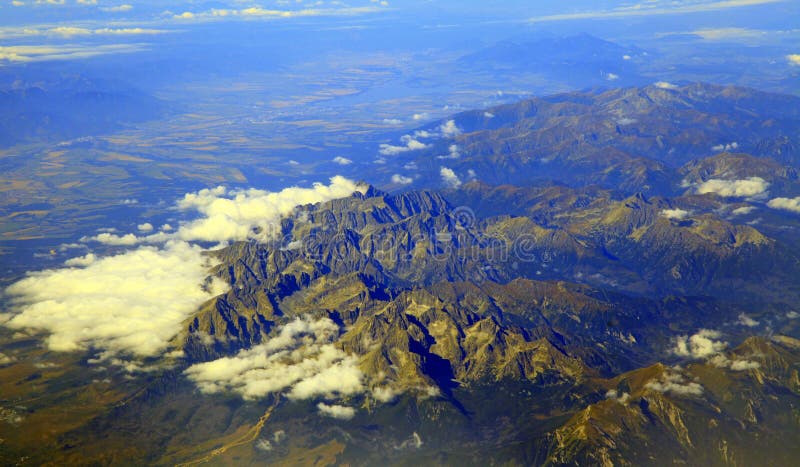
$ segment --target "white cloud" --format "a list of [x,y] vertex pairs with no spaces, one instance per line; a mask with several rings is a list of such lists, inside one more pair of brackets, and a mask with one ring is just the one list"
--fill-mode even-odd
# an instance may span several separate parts
[[258,450],[265,451],[267,452],[272,450],[273,448],[271,441],[264,439],[260,439],[256,442],[255,446]]
[[627,55],[623,55],[623,60],[627,60],[625,61],[631,60],[632,57],[631,56],[626,54]]
[[535,17],[529,19],[530,22],[551,22],[555,21],[621,19],[633,17],[686,14],[705,12],[711,12],[733,8],[762,5],[781,2],[785,0],[722,0],[706,2],[680,2],[668,0],[649,0],[638,3],[630,4],[607,10],[590,11],[558,14]]
[[731,370],[736,371],[744,371],[752,369],[756,369],[760,367],[760,363],[752,361],[746,360],[734,360],[730,366]]
[[687,382],[681,374],[666,372],[657,380],[648,382],[645,387],[652,390],[663,393],[671,393],[677,395],[692,395],[697,396],[701,395],[703,391],[703,387],[699,384],[695,382]]
[[737,359],[732,361],[724,355],[720,354],[714,356],[708,360],[709,363],[720,368],[728,368],[734,371],[744,371],[759,368],[761,363],[749,360]]
[[409,184],[413,182],[413,178],[404,176],[399,174],[394,174],[391,178],[391,182],[395,184],[405,185]]
[[130,53],[142,51],[144,47],[139,44],[110,44],[106,45],[58,45],[36,46],[21,45],[15,46],[0,46],[0,62],[4,61],[24,63],[31,62],[50,61],[73,60],[89,58],[110,54]]
[[81,257],[78,257],[67,260],[64,264],[67,266],[71,267],[75,266],[82,267],[88,266],[94,263],[98,259],[94,253],[89,253]]
[[624,405],[628,402],[631,397],[629,393],[625,392],[620,393],[615,389],[609,389],[606,394],[606,398],[611,400],[615,400],[619,403]]
[[794,311],[790,311],[786,313],[786,317],[789,319],[795,319],[799,317],[800,317],[800,313],[798,313]]
[[152,224],[148,222],[144,222],[146,223],[140,224],[136,227],[141,232],[150,232],[154,230],[154,228]]
[[663,81],[659,81],[659,82],[654,83],[654,86],[661,89],[673,90],[678,89],[679,86],[676,85],[668,82]]
[[766,35],[765,31],[744,28],[732,27],[726,28],[706,28],[692,31],[691,34],[696,35],[705,40],[728,40],[735,39],[739,40],[744,39],[750,39],[760,37]]
[[691,214],[690,212],[679,208],[673,209],[665,209],[661,211],[661,216],[662,216],[668,219],[681,220],[687,218]]
[[454,144],[453,144],[448,147],[448,154],[446,155],[437,156],[437,159],[456,159],[460,158],[459,146]]
[[133,6],[129,4],[123,4],[121,5],[114,6],[108,7],[103,7],[99,8],[103,11],[108,12],[127,12],[132,10]]
[[700,184],[697,188],[697,194],[715,193],[724,197],[752,197],[765,194],[770,184],[770,183],[760,177],[750,177],[746,179],[734,180],[710,179]]
[[483,113],[483,116],[486,118],[491,119],[495,117],[495,114],[487,111]]
[[35,329],[50,332],[45,342],[50,350],[61,351],[85,350],[91,347],[104,349],[109,356],[120,353],[138,356],[153,356],[163,352],[169,340],[178,333],[182,322],[196,310],[200,304],[223,291],[224,287],[216,281],[206,290],[201,286],[205,282],[210,264],[200,248],[181,242],[173,242],[163,248],[145,247],[121,254],[85,262],[86,268],[55,269],[32,273],[24,279],[8,287],[6,291],[12,298],[16,313],[3,325],[13,329]]
[[[66,26],[44,27],[27,26],[23,27],[4,27],[0,28],[0,38],[21,38],[41,36],[54,36],[66,38],[111,35],[117,36],[128,35],[152,35],[170,33],[170,30],[137,27],[119,28],[90,28],[74,26]],[[76,45],[68,45],[66,50],[71,50],[77,47]],[[41,47],[57,47],[55,46],[38,46]],[[38,47],[36,46],[23,46],[26,47]]]
[[255,6],[241,9],[218,8],[197,12],[187,11],[174,15],[173,19],[185,21],[190,20],[213,21],[228,19],[255,20],[266,20],[311,17],[353,16],[377,12],[382,9],[370,6],[356,7],[316,8],[306,8],[293,10],[287,9],[282,10],[276,9],[269,9]]
[[718,152],[725,151],[729,151],[737,149],[739,145],[736,141],[731,143],[723,144],[716,145],[712,147],[712,151]]
[[750,213],[755,210],[755,207],[751,206],[741,206],[743,207],[736,208],[731,211],[731,214],[735,216],[744,215],[746,215]]
[[445,167],[440,167],[440,175],[443,181],[447,187],[452,188],[458,188],[462,183],[459,178],[452,169]]
[[759,325],[759,321],[753,319],[743,313],[742,313],[738,315],[737,324],[748,327],[755,327]]
[[398,396],[403,393],[402,391],[388,386],[376,386],[371,389],[371,393],[374,399],[380,402],[387,403],[392,401]]
[[767,203],[768,207],[775,209],[784,210],[793,212],[800,213],[800,197],[790,198],[781,197],[779,198],[775,198],[771,200]]
[[674,345],[672,352],[678,355],[698,359],[710,357],[723,351],[728,345],[725,341],[716,340],[722,335],[717,331],[705,329],[701,329],[692,336],[679,336],[674,339]]
[[341,165],[348,165],[352,163],[352,160],[349,159],[341,156],[338,156],[333,159],[334,164],[335,163]]
[[447,137],[454,137],[459,135],[463,132],[457,126],[454,120],[449,120],[444,123],[440,125],[439,130],[442,136]]
[[428,113],[417,113],[412,115],[412,119],[416,121],[424,120],[428,120],[430,118]]
[[339,334],[339,327],[328,318],[313,320],[309,318],[297,318],[278,330],[276,335],[265,343],[240,352],[234,356],[193,365],[184,372],[204,393],[234,392],[246,399],[258,399],[272,393],[288,392],[288,398],[301,399],[354,395],[364,391],[363,376],[357,365],[357,359],[337,348],[334,344]]
[[355,409],[351,407],[339,405],[329,405],[325,403],[321,402],[316,405],[320,414],[330,417],[343,420],[348,420],[353,418],[355,414]]
[[383,155],[396,155],[405,152],[419,150],[429,147],[427,144],[421,142],[410,135],[405,135],[401,137],[402,146],[386,144],[380,144],[379,154]]
[[136,235],[132,234],[118,235],[106,232],[92,237],[85,237],[80,240],[85,241],[94,241],[103,244],[114,246],[130,246],[135,245],[141,241]]
[[[131,246],[144,242],[164,244],[160,246],[142,246],[118,255],[100,258],[91,253],[66,261],[69,268],[36,272],[7,288],[6,293],[11,297],[13,313],[0,319],[4,326],[14,329],[32,329],[49,332],[46,345],[54,351],[102,350],[100,361],[108,361],[136,371],[144,369],[139,364],[121,359],[155,356],[164,353],[169,342],[179,331],[182,323],[205,301],[226,290],[227,286],[207,277],[211,264],[205,249],[187,242],[243,240],[255,235],[253,231],[291,212],[298,204],[315,203],[348,196],[363,188],[342,177],[332,177],[330,185],[315,184],[312,188],[291,187],[274,193],[254,189],[228,191],[221,187],[186,195],[177,205],[180,210],[200,213],[200,219],[182,223],[176,232],[168,233],[169,226],[163,226],[161,232],[144,237],[104,232],[91,239],[119,246]],[[310,391],[300,385],[296,391]]]
[[786,58],[789,64],[795,66],[800,66],[800,54],[791,54],[786,56]]
[[609,81],[615,81],[619,79],[621,77],[617,74],[613,73],[608,73],[605,75],[605,79]]
[[404,122],[402,120],[398,119],[383,119],[383,123],[389,125],[400,125]]
[[[245,240],[252,238],[267,238],[276,231],[280,218],[290,213],[299,205],[323,202],[348,196],[357,191],[363,191],[365,187],[343,177],[337,176],[330,178],[330,185],[315,184],[310,188],[291,187],[277,192],[270,192],[256,189],[234,190],[219,187],[185,195],[178,203],[178,208],[183,211],[195,211],[201,214],[200,218],[180,225],[177,231],[173,236],[186,241],[195,241],[218,242]],[[158,233],[148,240],[163,238]]]

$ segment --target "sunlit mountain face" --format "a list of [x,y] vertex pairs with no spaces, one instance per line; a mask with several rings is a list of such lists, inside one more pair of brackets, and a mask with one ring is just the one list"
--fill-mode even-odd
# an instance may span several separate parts
[[0,4],[0,463],[4,465],[797,465],[800,449],[800,14],[797,2],[776,0],[602,2],[308,1],[133,2],[16,0]]

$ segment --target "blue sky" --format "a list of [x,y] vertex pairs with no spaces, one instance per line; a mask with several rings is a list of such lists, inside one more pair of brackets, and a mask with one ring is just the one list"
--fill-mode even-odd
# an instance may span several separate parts
[[[411,27],[463,30],[464,40],[472,40],[477,33],[498,41],[505,30],[510,35],[532,31],[565,34],[588,32],[611,39],[652,40],[688,33],[698,33],[702,39],[781,44],[797,42],[800,36],[796,19],[800,17],[800,2],[789,0],[644,0],[640,2],[603,1],[512,1],[360,0],[197,1],[179,2],[108,0],[15,0],[0,2],[0,65],[35,61],[76,59],[113,53],[145,50],[151,44],[196,33],[208,34],[211,29],[248,23],[250,28],[273,29],[287,27],[302,31],[324,28],[358,29],[363,28],[394,28],[397,42],[413,41]],[[227,33],[219,32],[220,41]]]

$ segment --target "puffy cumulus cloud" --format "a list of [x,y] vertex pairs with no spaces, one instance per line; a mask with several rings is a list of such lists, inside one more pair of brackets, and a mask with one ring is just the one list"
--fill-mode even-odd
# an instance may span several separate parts
[[672,90],[678,89],[680,87],[676,85],[668,82],[663,81],[659,81],[659,82],[654,83],[654,86],[661,89]]
[[460,179],[453,170],[447,167],[440,167],[440,175],[442,180],[447,187],[452,188],[458,188],[462,183]]
[[605,75],[605,79],[609,81],[615,81],[619,79],[621,77],[617,74],[613,73],[608,73]]
[[146,223],[140,224],[136,228],[141,232],[150,232],[154,230],[154,228],[152,224],[148,222],[144,222]]
[[340,165],[347,165],[352,164],[352,160],[349,159],[341,156],[337,156],[331,161],[333,162]]
[[428,113],[416,113],[412,115],[412,120],[417,121],[426,120],[430,118],[430,117]]
[[755,320],[752,318],[743,313],[742,313],[738,315],[737,324],[748,327],[755,327],[759,325],[759,321]]
[[134,234],[117,235],[109,232],[104,232],[92,237],[85,237],[80,240],[85,241],[92,241],[107,245],[116,246],[133,246],[140,242],[140,239]]
[[606,392],[606,399],[614,400],[621,404],[625,405],[630,399],[630,394],[626,392],[620,392],[615,389],[612,389]]
[[737,142],[730,142],[732,143],[723,144],[719,144],[712,147],[712,151],[718,152],[723,151],[727,151],[736,150],[739,146]]
[[485,111],[483,114],[484,117],[488,119],[491,119],[495,117],[495,114],[492,113],[488,111]]
[[698,359],[710,357],[723,351],[728,345],[726,342],[718,340],[721,336],[720,332],[714,330],[702,329],[690,336],[683,335],[674,339],[674,346],[672,350],[676,355]]
[[685,219],[687,217],[691,214],[690,212],[679,208],[673,209],[665,209],[661,211],[661,216],[662,216],[668,219],[681,220]]
[[404,176],[400,174],[394,174],[391,178],[391,182],[395,184],[404,185],[405,185],[409,184],[413,182],[413,178]]
[[731,363],[730,369],[734,371],[743,371],[760,368],[760,364],[761,363],[747,360],[736,360]]
[[766,205],[771,208],[780,210],[784,210],[796,213],[800,213],[800,197],[790,198],[781,197],[770,200]]
[[89,253],[81,257],[72,258],[65,261],[65,265],[70,267],[74,266],[83,267],[88,266],[94,263],[98,259],[94,253]]
[[356,358],[335,347],[334,343],[339,334],[339,327],[328,318],[313,320],[309,318],[298,318],[279,329],[277,335],[263,344],[241,351],[237,355],[193,365],[184,372],[203,393],[234,392],[246,399],[258,399],[272,393],[287,392],[288,397],[294,399],[308,399],[318,397],[332,397],[358,394],[364,392],[364,376],[358,367]]
[[744,206],[733,209],[731,212],[732,215],[737,216],[742,215],[746,215],[750,213],[755,210],[755,207],[751,206]]
[[343,420],[347,420],[351,419],[355,416],[356,410],[352,407],[345,406],[339,405],[329,405],[320,401],[317,405],[319,413],[325,416],[329,417]]
[[[12,313],[1,317],[0,324],[15,329],[30,329],[48,332],[47,347],[57,351],[96,349],[103,352],[91,362],[109,362],[133,371],[143,371],[147,369],[131,359],[161,355],[180,329],[181,323],[195,312],[203,302],[225,291],[228,287],[207,276],[211,264],[205,250],[189,241],[221,241],[246,239],[265,223],[277,221],[299,204],[314,203],[347,196],[363,188],[342,177],[333,177],[330,185],[317,184],[310,188],[290,188],[274,193],[257,190],[240,190],[229,192],[223,187],[186,195],[178,204],[179,209],[201,214],[199,219],[183,223],[175,230],[165,224],[161,231],[144,237],[137,237],[133,234],[117,235],[112,228],[88,239],[122,247],[136,247],[118,255],[100,258],[92,253],[66,261],[67,268],[34,273],[5,289],[12,302]],[[320,355],[341,360],[332,349],[321,349]],[[152,223],[139,225],[140,230],[152,230]],[[349,370],[344,362],[339,362],[339,369]],[[335,372],[322,375],[331,378],[337,377]],[[302,386],[297,391],[310,391]],[[145,242],[158,245],[140,245]]]
[[703,387],[696,382],[686,381],[683,375],[677,373],[665,372],[659,379],[647,382],[645,387],[652,390],[663,393],[670,393],[681,396],[700,396],[703,392]]
[[402,145],[380,144],[379,151],[380,154],[390,156],[400,154],[406,152],[424,149],[430,146],[420,141],[411,135],[405,135],[401,137]]
[[460,135],[462,132],[460,128],[458,128],[454,120],[449,120],[444,123],[440,125],[439,130],[443,137],[454,137]]
[[[256,189],[236,190],[228,190],[223,187],[203,190],[185,195],[178,203],[178,208],[183,211],[196,211],[202,215],[199,219],[182,224],[172,236],[188,241],[222,242],[262,238],[270,233],[281,217],[289,214],[299,205],[323,202],[349,196],[356,192],[362,192],[367,188],[341,176],[331,177],[329,185],[317,183],[310,188],[290,187],[277,192],[270,192]],[[164,236],[156,234],[151,240],[158,240]]]
[[770,184],[770,183],[760,177],[750,177],[746,179],[733,180],[711,179],[704,182],[697,186],[697,193],[700,194],[714,193],[720,196],[727,197],[752,197],[765,194]]
[[396,389],[390,386],[376,386],[371,389],[372,397],[376,400],[380,402],[387,403],[392,401],[402,394],[403,390]]
[[719,354],[709,359],[709,363],[720,368],[728,368],[733,371],[745,371],[760,368],[760,363],[758,362],[745,359],[739,359],[731,360],[724,355]]
[[800,66],[800,54],[790,54],[786,56],[786,58],[789,64],[795,66]]
[[203,302],[224,291],[225,287],[216,281],[207,282],[209,262],[200,248],[181,242],[171,242],[163,248],[144,247],[118,255],[84,262],[85,268],[55,269],[32,273],[6,289],[16,313],[3,325],[12,329],[34,329],[48,332],[47,347],[55,351],[74,351],[95,348],[104,349],[107,355],[128,354],[141,357],[157,355],[164,351],[169,340],[179,332],[181,323],[193,313]]
[[448,153],[447,155],[443,155],[437,156],[437,159],[457,159],[461,156],[458,145],[453,144],[448,147]]

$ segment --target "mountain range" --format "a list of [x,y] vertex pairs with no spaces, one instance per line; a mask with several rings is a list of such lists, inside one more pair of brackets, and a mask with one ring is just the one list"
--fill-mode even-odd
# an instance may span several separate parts
[[[24,452],[31,462],[188,464],[199,462],[240,464],[555,465],[792,465],[800,454],[800,330],[796,305],[800,297],[800,216],[788,206],[799,195],[800,99],[740,88],[662,83],[645,87],[565,94],[459,114],[418,131],[431,131],[450,120],[459,130],[392,160],[394,168],[414,161],[419,177],[405,190],[368,185],[350,196],[296,207],[269,237],[239,242],[205,253],[215,264],[206,285],[217,279],[229,286],[186,320],[169,345],[180,356],[174,365],[149,372],[140,385],[120,376],[120,392],[107,394],[108,404],[39,445],[0,444],[0,458],[15,459]],[[461,175],[472,169],[476,178],[438,190],[442,163]],[[299,383],[287,392],[278,380],[323,364],[307,387]],[[435,159],[454,145],[459,157]],[[27,385],[22,373],[8,384]],[[84,356],[74,363],[85,368],[92,357]]]

